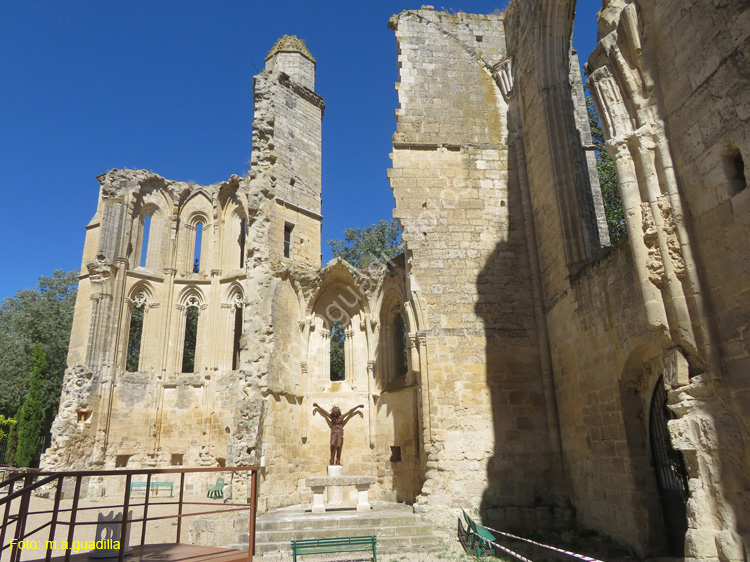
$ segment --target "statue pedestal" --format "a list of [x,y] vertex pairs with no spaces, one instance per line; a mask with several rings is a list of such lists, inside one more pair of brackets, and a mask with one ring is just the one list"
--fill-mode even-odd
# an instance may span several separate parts
[[[367,511],[371,509],[368,498],[369,487],[376,482],[376,478],[372,476],[343,476],[343,466],[328,466],[328,476],[322,477],[308,477],[305,484],[312,489],[314,497],[312,509],[312,513],[322,513],[326,511],[326,506],[340,506],[343,502],[343,486],[355,486],[358,491],[358,502],[356,507],[357,511]],[[327,490],[327,503],[324,498]]]
[[[340,506],[343,502],[343,485],[342,485],[332,483],[327,486],[327,503],[332,506]],[[338,479],[343,477],[343,466],[339,465],[329,465],[327,468],[328,477]]]

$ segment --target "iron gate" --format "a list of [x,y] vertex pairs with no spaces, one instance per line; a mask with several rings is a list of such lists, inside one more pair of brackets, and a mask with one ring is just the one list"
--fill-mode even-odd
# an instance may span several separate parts
[[687,525],[686,503],[689,495],[687,471],[682,453],[673,448],[668,429],[667,422],[676,416],[667,408],[667,396],[661,376],[654,389],[650,409],[650,439],[653,465],[656,472],[663,517],[670,549],[673,556],[680,557],[684,556],[684,543]]

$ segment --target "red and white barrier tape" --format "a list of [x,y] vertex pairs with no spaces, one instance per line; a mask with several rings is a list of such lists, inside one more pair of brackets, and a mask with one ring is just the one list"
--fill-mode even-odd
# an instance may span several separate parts
[[491,544],[496,548],[497,548],[524,562],[533,562],[533,561],[503,546],[491,541],[487,541]]
[[[488,527],[484,527],[491,532],[511,538],[523,541],[538,546],[574,557],[587,562],[603,562],[601,560],[550,546],[532,540],[517,536]],[[493,542],[492,543],[493,545],[498,547],[512,555],[526,562],[530,562],[525,558]]]

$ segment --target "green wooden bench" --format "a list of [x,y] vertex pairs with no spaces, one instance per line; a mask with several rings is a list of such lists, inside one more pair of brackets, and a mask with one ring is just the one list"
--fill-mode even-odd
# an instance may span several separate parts
[[[496,537],[488,530],[484,527],[476,524],[466,512],[462,508],[462,511],[467,527],[463,534],[462,544],[473,554],[479,557],[491,555],[496,556],[497,554],[495,548],[491,543],[496,541]],[[459,532],[461,535],[463,528],[459,518]]]
[[373,561],[377,562],[376,547],[376,536],[359,536],[357,537],[344,537],[313,539],[293,540],[291,541],[293,557],[294,562],[297,560],[297,555],[336,552],[344,552],[372,550],[373,556]]
[[[130,489],[130,496],[132,497],[134,491],[143,490],[147,495],[150,489],[151,494],[158,493],[159,488],[167,489],[167,487],[170,491],[170,497],[173,497],[173,482],[155,482],[153,481],[149,483],[145,482],[131,482]],[[146,489],[148,485],[149,489]]]

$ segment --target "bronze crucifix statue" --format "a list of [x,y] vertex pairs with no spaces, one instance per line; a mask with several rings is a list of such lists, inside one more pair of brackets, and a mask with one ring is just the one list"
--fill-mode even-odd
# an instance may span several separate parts
[[355,411],[360,408],[364,408],[364,405],[358,405],[342,415],[340,408],[334,405],[330,413],[325,410],[316,403],[314,403],[313,416],[316,411],[326,418],[331,430],[330,445],[331,455],[329,465],[341,465],[341,452],[343,444],[344,429],[344,425],[355,415]]

